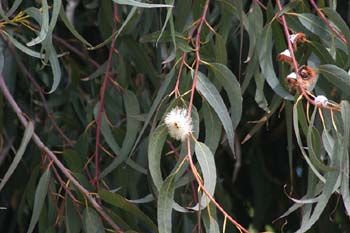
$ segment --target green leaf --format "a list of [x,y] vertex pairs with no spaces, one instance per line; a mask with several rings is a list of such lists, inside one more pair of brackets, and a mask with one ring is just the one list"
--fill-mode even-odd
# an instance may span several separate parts
[[134,0],[113,0],[115,3],[123,5],[128,5],[137,7],[148,8],[162,8],[160,7],[172,8],[173,6],[174,5],[160,4],[153,4],[145,3]]
[[298,122],[299,122],[298,115],[298,106],[300,98],[298,101],[294,104],[293,111],[293,122],[294,130],[297,141],[300,151],[301,151],[304,158],[311,169],[314,173],[322,182],[326,182],[325,178],[323,177],[315,167],[308,157],[306,152],[302,143]]
[[53,93],[57,88],[60,82],[61,78],[61,70],[59,62],[56,51],[53,46],[51,46],[49,54],[49,59],[52,70],[53,76],[53,83],[51,89],[48,93],[49,94]]
[[310,156],[310,160],[312,163],[316,168],[325,172],[333,171],[336,168],[329,167],[324,164],[319,160],[317,150],[320,151],[321,145],[321,138],[318,131],[317,130],[314,126],[315,119],[318,108],[316,107],[315,107],[308,127],[307,138],[308,151]]
[[297,17],[303,26],[316,35],[326,44],[330,47],[334,44],[330,44],[334,42],[336,47],[341,49],[346,52],[348,51],[345,45],[338,37],[333,35],[333,33],[322,19],[319,18],[319,17],[309,13],[305,13],[301,14],[297,14]]
[[21,4],[22,2],[22,0],[15,0],[12,5],[10,9],[7,11],[6,16],[8,17],[12,15],[18,8]]
[[102,47],[106,45],[110,42],[111,42],[114,37],[116,39],[124,29],[133,17],[137,10],[137,7],[132,7],[132,8],[129,13],[127,17],[124,21],[120,28],[104,41],[101,43],[95,46],[88,48],[90,50],[94,50]]
[[231,118],[225,105],[223,100],[220,95],[218,91],[205,75],[198,71],[196,88],[201,94],[208,102],[215,111],[221,121],[222,124],[226,133],[228,142],[233,153],[235,153],[234,150],[234,130]]
[[17,40],[11,35],[7,32],[5,32],[8,38],[15,47],[24,53],[32,57],[43,59],[45,58],[45,55],[28,48]]
[[215,206],[213,203],[210,203],[205,211],[202,211],[201,215],[204,225],[206,232],[211,233],[220,233],[220,229],[218,224],[217,221],[216,207]]
[[[157,39],[156,43],[157,45],[159,40],[162,36],[163,32],[164,32],[168,22],[173,17],[172,12],[173,9],[169,7],[167,10],[167,12],[165,20],[163,24],[163,26],[161,30],[158,38]],[[174,45],[175,50],[176,50],[175,33],[175,31],[173,30],[171,30],[171,35]],[[172,5],[173,7],[174,1],[175,0],[167,0],[168,3],[169,1],[169,5]],[[173,21],[172,19],[171,21]]]
[[[343,34],[345,38],[348,43],[350,42],[350,32],[349,28],[347,24],[339,14],[334,10],[330,8],[322,8],[322,10],[334,24],[337,28],[339,28],[341,33]],[[350,53],[350,46],[348,45],[347,44],[348,50],[348,56]]]
[[32,40],[27,43],[26,45],[29,47],[36,45],[44,41],[46,38],[49,32],[49,9],[48,5],[47,0],[42,0],[41,2],[42,6],[41,21],[41,28],[38,36]]
[[260,130],[262,126],[266,124],[268,119],[275,113],[281,104],[282,102],[282,98],[275,94],[273,98],[272,99],[270,106],[270,112],[265,114],[264,115],[264,116],[260,118],[257,122],[257,123],[249,132],[245,137],[241,143],[242,144],[246,143],[249,140]]
[[86,207],[83,212],[83,228],[85,233],[103,233],[105,232],[104,227],[98,215],[95,210],[89,207]]
[[342,172],[341,177],[342,177],[340,190],[343,200],[344,205],[348,216],[349,214],[350,216],[350,198],[349,177],[349,170],[350,172],[349,163],[349,154],[348,152],[350,136],[350,106],[348,102],[346,101],[342,101],[341,104],[341,114],[343,122],[344,133],[343,142],[344,142],[343,149],[343,159],[341,162],[342,167],[341,168]]
[[[310,217],[306,217],[302,224],[300,228],[296,233],[303,233],[309,230],[316,222],[320,217],[330,198],[334,191],[338,188],[339,184],[338,180],[339,178],[339,174],[340,174],[339,170],[335,170],[327,173],[325,178],[326,180],[322,193],[319,200],[314,208]],[[339,162],[334,162],[336,163],[331,165],[334,165],[338,163]],[[340,148],[338,147],[335,149],[337,150]]]
[[278,15],[279,17],[288,12],[292,10],[297,7],[301,2],[302,4],[302,1],[300,0],[295,0],[290,2],[284,6],[283,7],[278,13]]
[[233,130],[235,130],[239,123],[241,119],[242,111],[242,96],[239,82],[237,80],[236,76],[224,65],[217,63],[213,63],[209,65],[209,67],[214,73],[216,79],[222,86],[225,90],[229,99],[230,103],[230,110]]
[[166,76],[156,95],[155,99],[154,99],[150,108],[143,126],[138,136],[130,153],[130,156],[134,152],[144,133],[146,129],[149,125],[149,123],[152,117],[163,98],[169,86],[169,85],[173,79],[173,77],[175,73],[175,68],[173,68]]
[[14,158],[10,166],[6,172],[4,176],[1,180],[0,185],[0,192],[4,187],[7,182],[10,178],[11,176],[14,172],[22,158],[23,155],[32,136],[34,132],[34,127],[32,122],[30,120],[25,130],[20,146],[16,153]]
[[129,213],[133,216],[142,221],[151,231],[151,232],[155,232],[157,231],[157,227],[149,217],[143,212],[134,204],[130,203],[130,202],[120,195],[115,193],[112,193],[106,190],[101,190],[98,194],[102,200],[109,204],[110,204],[125,211]]
[[163,183],[160,188],[157,205],[157,213],[158,227],[159,233],[171,233],[172,231],[172,212],[174,199],[175,185],[175,178],[176,174],[171,174],[173,175],[168,176]]
[[327,80],[328,81],[336,87],[343,91],[342,93],[348,95],[349,95],[350,85],[350,77],[347,72],[337,66],[329,64],[325,64],[327,65],[322,65],[317,68],[318,72],[324,76]]
[[32,233],[34,230],[35,226],[39,219],[40,214],[45,202],[45,198],[47,194],[50,181],[50,177],[51,177],[49,168],[43,174],[40,179],[37,187],[35,193],[34,206],[32,215],[27,233]]
[[295,98],[287,92],[283,87],[277,77],[274,70],[272,59],[272,51],[273,43],[271,26],[267,25],[264,29],[261,36],[260,43],[259,59],[260,63],[260,67],[263,75],[269,85],[274,91],[277,94],[284,99],[288,100],[292,100]]
[[213,154],[216,150],[219,145],[220,140],[222,131],[222,128],[220,124],[220,120],[217,115],[209,105],[207,101],[203,101],[203,105],[201,109],[201,112],[204,120],[205,128],[205,144],[209,147]]
[[[197,141],[195,143],[195,151],[196,155],[203,177],[204,186],[205,188],[211,196],[214,196],[215,189],[217,176],[215,162],[213,153],[210,150],[205,144]],[[192,209],[197,210],[206,208],[206,207],[209,203],[208,199],[205,193],[201,198],[200,205],[199,207],[198,203],[195,207],[191,208]]]
[[59,14],[61,19],[70,32],[81,42],[87,46],[89,47],[93,47],[92,46],[88,41],[83,38],[68,19],[63,7],[61,7],[60,10]]
[[103,134],[108,145],[112,148],[113,152],[117,155],[109,165],[101,172],[100,177],[104,177],[114,170],[118,165],[127,160],[127,156],[132,148],[132,147],[137,136],[138,130],[140,126],[140,123],[137,117],[140,113],[140,109],[138,101],[136,96],[130,91],[126,91],[124,95],[124,103],[125,109],[127,116],[127,128],[126,134],[124,137],[122,148],[120,150],[119,146],[115,140],[109,127],[105,119],[105,116],[102,116],[101,123],[101,130]]
[[160,190],[163,181],[161,169],[161,161],[162,151],[165,141],[167,137],[168,133],[167,129],[165,125],[161,125],[155,129],[150,136],[148,150],[148,158],[149,170],[154,184],[157,188],[157,190]]
[[66,195],[65,202],[65,217],[66,232],[69,233],[79,233],[81,228],[81,224],[80,219],[76,211],[72,201],[69,196],[70,195]]

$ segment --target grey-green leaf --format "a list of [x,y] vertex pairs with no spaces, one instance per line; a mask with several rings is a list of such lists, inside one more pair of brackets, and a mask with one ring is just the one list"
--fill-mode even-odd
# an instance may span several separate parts
[[161,8],[163,7],[170,8],[168,7],[172,8],[173,6],[174,5],[160,4],[154,4],[146,3],[134,0],[113,0],[115,3],[123,5],[128,5],[137,7],[148,8]]
[[235,130],[240,121],[242,113],[242,97],[240,85],[235,75],[225,65],[217,63],[213,63],[209,65],[209,67],[214,73],[216,79],[222,86],[225,90],[229,99],[230,103],[230,110],[232,122],[232,126],[234,130]]
[[216,88],[205,75],[200,72],[198,72],[196,88],[201,94],[208,102],[215,111],[220,119],[225,131],[227,136],[228,142],[233,153],[234,153],[234,131],[233,124],[225,104],[220,94]]
[[259,54],[260,67],[263,75],[269,85],[275,92],[277,94],[281,97],[287,100],[294,100],[293,96],[288,93],[281,84],[275,73],[272,61],[272,49],[273,43],[271,26],[267,25],[262,32],[260,49]]
[[105,232],[104,227],[98,215],[95,210],[89,207],[87,207],[84,209],[83,216],[83,228],[85,233],[101,233]]
[[[210,195],[213,196],[214,194],[216,183],[217,175],[216,171],[216,167],[213,153],[211,151],[205,144],[198,141],[196,141],[195,144],[195,151],[196,155],[203,177],[204,186]],[[197,204],[195,208],[191,208],[196,210],[203,209],[207,206],[209,202],[208,199],[204,193],[202,197],[201,196],[200,206],[199,208]]]
[[34,230],[35,226],[39,219],[40,214],[45,202],[46,197],[48,190],[51,174],[50,176],[50,171],[48,168],[43,174],[40,179],[37,187],[35,193],[34,206],[32,215],[27,233],[32,233]]
[[329,64],[324,64],[326,65],[322,65],[317,68],[318,72],[324,76],[327,80],[328,81],[336,87],[343,91],[343,93],[349,95],[350,87],[350,77],[346,71],[342,69],[335,65]]
[[23,155],[32,136],[34,132],[34,127],[32,122],[30,120],[25,130],[19,149],[17,151],[12,163],[6,172],[0,183],[0,193],[3,188],[8,180],[9,180],[11,176],[14,172],[22,158]]
[[149,169],[153,182],[157,188],[157,190],[160,190],[163,180],[161,170],[161,159],[163,146],[165,142],[168,133],[167,129],[165,125],[160,125],[151,135],[149,140],[148,153],[148,159]]
[[157,213],[158,227],[159,233],[171,233],[172,231],[172,211],[174,199],[175,183],[175,178],[176,174],[173,174],[168,177],[167,177],[163,183],[160,188],[158,199],[157,208]]

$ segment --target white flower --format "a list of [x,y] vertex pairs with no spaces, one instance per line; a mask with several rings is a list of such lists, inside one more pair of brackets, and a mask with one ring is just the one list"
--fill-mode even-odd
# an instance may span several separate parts
[[297,79],[297,76],[295,72],[290,73],[287,77],[287,79]]
[[298,34],[292,34],[291,36],[290,34],[290,39],[291,43],[294,43],[295,40],[298,36]]
[[187,117],[187,110],[183,108],[175,107],[169,112],[167,114],[164,120],[165,123],[168,129],[168,131],[171,137],[177,140],[179,140],[183,141],[189,136],[192,131],[192,128],[191,119]]
[[288,57],[292,57],[291,56],[289,49],[287,49],[285,50],[279,54],[284,55]]
[[314,100],[316,105],[318,105],[327,106],[328,102],[328,101],[327,97],[326,97],[322,95],[318,95]]

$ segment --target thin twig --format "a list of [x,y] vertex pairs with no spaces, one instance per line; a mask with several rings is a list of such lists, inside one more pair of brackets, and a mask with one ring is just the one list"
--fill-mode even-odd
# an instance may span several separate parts
[[[191,116],[191,112],[193,107],[193,102],[195,91],[198,74],[199,70],[199,66],[201,62],[200,54],[199,49],[200,51],[200,38],[202,27],[206,20],[206,16],[209,8],[209,0],[206,0],[203,10],[202,15],[199,21],[197,28],[195,42],[195,65],[193,77],[193,81],[191,91],[190,99],[188,109],[188,118],[192,117]],[[199,187],[205,194],[213,203],[224,216],[224,217],[228,219],[241,231],[245,233],[248,233],[248,231],[230,216],[220,205],[215,199],[207,190],[204,186],[196,168],[193,162],[191,154],[191,148],[190,143],[191,139],[189,136],[187,139],[187,157],[193,174]],[[192,37],[192,32],[191,35]]]
[[[295,73],[298,74],[298,70],[299,70],[298,66],[298,62],[296,60],[294,52],[292,42],[291,44],[289,29],[284,15],[281,16],[282,21],[282,25],[284,29],[284,33],[287,41],[288,46],[293,62]],[[312,98],[311,99],[307,92],[304,88],[303,86],[303,82],[302,78],[298,75],[297,76],[298,87],[301,93],[306,99],[308,102],[315,106],[316,106],[330,110],[334,110],[339,111],[339,109],[334,107],[326,106],[318,106]],[[282,6],[280,2],[280,0],[276,0],[277,5],[280,11],[282,10]]]
[[53,127],[66,142],[67,143],[72,147],[73,143],[71,139],[69,139],[58,125],[52,114],[51,110],[50,110],[45,97],[43,91],[41,87],[30,72],[22,61],[17,54],[13,46],[13,44],[2,35],[2,39],[7,42],[9,50],[13,55],[18,65],[22,72],[31,82],[35,88],[39,95],[42,101],[43,106],[47,114],[47,115],[51,122]]
[[314,0],[310,0],[311,5],[313,6],[317,13],[320,17],[327,25],[338,37],[343,43],[347,44],[347,42],[344,35],[338,31],[326,17],[317,5]]
[[250,232],[246,229],[230,216],[220,205],[215,199],[207,190],[204,186],[202,182],[200,176],[199,178],[198,172],[193,162],[190,149],[190,141],[191,141],[190,137],[188,137],[187,142],[188,152],[187,156],[189,163],[190,166],[194,176],[200,188],[213,203],[224,216],[226,218],[240,230],[245,233],[249,233]]
[[[102,86],[100,92],[100,99],[98,113],[96,121],[97,126],[96,127],[96,133],[95,154],[95,184],[98,191],[99,189],[99,158],[100,136],[101,131],[100,133],[102,115],[104,110],[104,105],[105,95],[109,81],[109,73],[111,68],[112,60],[113,55],[116,41],[116,38],[114,37],[111,43],[111,48],[110,46],[108,61]],[[113,4],[114,8],[114,14],[115,24],[113,29],[113,33],[117,30],[116,27],[116,21],[118,13],[117,12],[116,4]]]
[[[60,170],[70,181],[86,198],[101,216],[112,228],[118,232],[124,232],[120,228],[109,216],[103,209],[102,206],[97,203],[94,197],[91,196],[88,190],[83,187],[75,177],[71,174],[70,170],[66,168],[51,150],[46,146],[34,131],[32,139],[39,149],[44,152],[52,159],[54,163]],[[28,122],[19,106],[9,91],[4,81],[2,74],[0,74],[0,88],[4,96],[19,119],[21,123],[24,127],[27,127]]]

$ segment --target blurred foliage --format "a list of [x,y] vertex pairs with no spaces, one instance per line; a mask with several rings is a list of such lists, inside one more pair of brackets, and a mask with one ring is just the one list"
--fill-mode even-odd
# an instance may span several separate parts
[[[206,0],[167,0],[163,1],[109,0],[38,0],[34,1],[2,0],[0,11],[0,66],[2,77],[25,117],[33,122],[23,127],[4,95],[0,95],[0,232],[70,232],[115,232],[104,217],[70,181],[51,158],[30,140],[34,131],[97,202],[108,216],[125,232],[240,232],[203,193],[186,158],[189,146],[169,137],[162,118],[175,106],[189,107],[193,104],[192,113],[193,134],[190,147],[196,167],[206,189],[227,213],[250,232],[350,232],[349,148],[350,116],[349,102],[350,96],[350,33],[349,29],[350,3],[344,0],[320,0],[315,2],[328,20],[322,19],[308,0],[282,1],[283,10],[279,10],[275,1],[223,0],[211,0],[206,11]],[[289,65],[277,60],[277,55],[288,48],[281,19],[283,14],[290,33],[303,32],[308,39],[294,51],[299,65],[308,65],[314,69],[318,77],[313,94],[326,96],[329,100],[326,106],[336,106],[334,111],[311,104],[289,85],[285,78],[292,70]],[[194,78],[196,83],[193,101],[190,97]],[[343,39],[332,31],[332,27],[342,35]]]

